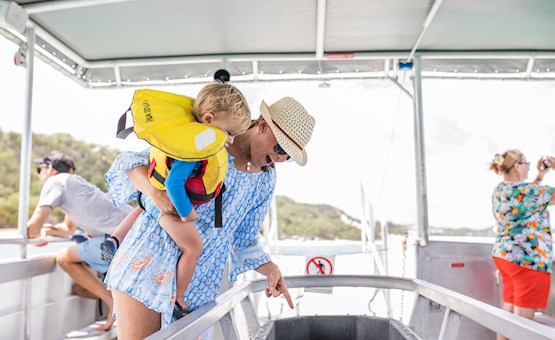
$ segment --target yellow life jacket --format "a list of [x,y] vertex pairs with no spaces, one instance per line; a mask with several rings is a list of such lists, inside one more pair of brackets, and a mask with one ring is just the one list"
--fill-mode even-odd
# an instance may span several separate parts
[[[217,196],[220,190],[228,168],[228,155],[224,147],[214,155],[204,159],[197,159],[201,162],[201,166],[196,172],[196,174],[188,179],[185,185],[186,190],[190,199],[193,204],[202,204],[207,202]],[[165,181],[171,168],[174,159],[155,147],[152,147],[150,154],[150,163],[148,172],[150,181],[153,186],[160,190],[166,190]]]
[[[225,189],[223,183],[228,167],[228,156],[225,146],[227,135],[220,130],[197,122],[192,112],[194,98],[161,91],[142,89],[135,92],[132,103],[129,110],[123,114],[118,123],[117,138],[125,138],[133,131],[140,138],[148,142],[152,147],[150,155],[149,178],[153,186],[160,190],[165,190],[165,181],[174,160],[178,160],[190,162],[202,162],[200,169],[186,181],[185,189],[193,204],[200,204],[205,203],[216,197],[220,197],[216,202],[216,227],[221,226],[221,194]],[[133,127],[125,128],[127,112],[131,111],[133,119]]]

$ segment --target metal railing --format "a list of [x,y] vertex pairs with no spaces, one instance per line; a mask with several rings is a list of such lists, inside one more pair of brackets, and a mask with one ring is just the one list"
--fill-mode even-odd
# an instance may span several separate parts
[[[420,334],[425,325],[424,321],[431,310],[431,301],[445,307],[444,317],[438,339],[445,340],[452,340],[457,339],[462,319],[467,318],[495,332],[501,333],[515,340],[527,340],[531,339],[548,340],[555,339],[555,329],[520,317],[493,306],[466,296],[419,279],[410,279],[395,277],[375,276],[331,275],[329,276],[291,276],[286,278],[289,288],[332,287],[368,287],[405,290],[416,293],[416,303],[408,325],[416,334]],[[210,327],[218,322],[227,339],[240,339],[237,330],[233,323],[233,309],[241,303],[247,322],[247,326],[251,335],[256,335],[260,330],[260,322],[251,300],[251,294],[259,292],[265,289],[267,285],[266,278],[254,281],[245,281],[238,284],[218,297],[214,302],[207,304],[150,336],[148,340],[169,339],[195,339]]]
[[[35,242],[39,242],[40,238],[30,238],[26,240],[20,235],[19,236],[11,237],[0,237],[0,245],[4,244],[15,245],[31,245]],[[65,238],[49,236],[48,235],[47,240],[50,243],[55,243],[72,242],[72,240],[68,238]]]
[[32,259],[20,259],[0,264],[0,283],[9,282],[18,280],[27,279],[37,276],[53,272],[56,266],[55,259],[52,254],[50,255],[45,255],[36,257]]
[[[408,326],[417,334],[421,334],[427,317],[431,310],[431,301],[445,307],[443,322],[438,339],[456,339],[463,317],[471,320],[494,332],[499,332],[513,339],[538,339],[542,340],[555,339],[555,329],[520,317],[480,301],[422,280],[396,277],[355,275],[331,275],[329,276],[291,276],[286,278],[289,288],[336,287],[369,287],[383,289],[395,289],[414,292],[416,296],[416,302]],[[251,281],[243,281],[222,294],[213,302],[205,305],[149,337],[150,340],[165,339],[193,339],[218,322],[227,339],[239,339],[232,312],[240,303],[244,313],[249,333],[254,336],[259,332],[262,327],[253,303],[252,295],[265,290],[267,283],[266,279]],[[30,278],[51,272],[55,269],[55,259],[49,255],[32,259],[0,264],[0,283]]]
[[[75,243],[72,239],[59,237],[49,236],[46,239],[49,245],[56,244],[56,247],[49,247],[46,245],[29,250],[29,246],[34,247],[36,243],[42,243],[42,238],[28,238],[24,237],[20,234],[13,236],[0,235],[0,247],[9,246],[13,246],[14,252],[7,250],[9,248],[3,248],[3,250],[0,254],[0,264],[5,263],[10,263],[14,261],[18,262],[25,261],[30,257],[35,258],[45,255],[53,255],[65,244],[71,245]],[[19,254],[16,253],[19,248]],[[51,261],[55,261],[53,257]],[[17,264],[13,264],[14,268]]]

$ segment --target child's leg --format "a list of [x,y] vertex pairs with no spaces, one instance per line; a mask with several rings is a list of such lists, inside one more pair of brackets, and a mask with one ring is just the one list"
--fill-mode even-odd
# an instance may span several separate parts
[[182,255],[178,261],[176,276],[176,300],[182,307],[186,307],[184,295],[194,273],[198,259],[202,253],[203,247],[202,241],[194,224],[190,222],[184,222],[174,219],[176,218],[165,214],[159,220],[160,224],[174,241],[181,251]]
[[100,247],[101,249],[101,258],[105,263],[110,264],[118,248],[120,243],[125,237],[134,223],[135,221],[142,211],[140,208],[136,208],[123,219],[111,236],[101,243]]

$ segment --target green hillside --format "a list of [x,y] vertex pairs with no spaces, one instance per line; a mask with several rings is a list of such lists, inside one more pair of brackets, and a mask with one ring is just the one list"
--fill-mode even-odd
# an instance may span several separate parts
[[[295,237],[330,239],[340,238],[345,239],[360,239],[360,230],[352,226],[358,222],[349,217],[339,210],[328,205],[315,205],[298,203],[287,197],[277,197],[278,217],[280,228],[280,237]],[[119,152],[113,149],[77,140],[68,134],[57,134],[51,135],[33,134],[33,142],[32,159],[42,158],[46,154],[52,150],[60,150],[73,158],[77,167],[76,172],[106,192],[104,175]],[[3,175],[0,179],[0,228],[17,228],[19,190],[20,145],[21,138],[19,133],[0,131],[0,171]],[[31,214],[38,200],[40,192],[37,173],[34,164],[31,173],[31,192],[29,214]],[[63,215],[58,210],[50,222],[60,222]]]
[[[89,181],[106,191],[105,182],[103,176],[110,166],[112,161],[120,151],[77,140],[68,134],[57,134],[51,135],[33,134],[32,159],[39,159],[53,150],[59,150],[69,155],[74,159],[76,166],[76,172]],[[1,175],[0,180],[0,228],[17,228],[19,191],[19,177],[21,137],[19,133],[0,131],[0,171]],[[31,172],[31,192],[29,208],[29,214],[33,211],[40,193],[37,174],[34,163]],[[51,222],[58,222],[62,214],[58,211]]]
[[277,202],[279,234],[281,238],[302,237],[308,239],[312,239],[316,238],[323,239],[343,239],[360,240],[360,229],[355,227],[360,221],[349,216],[340,210],[329,205],[299,203],[285,196],[277,196]]
[[[360,240],[360,230],[356,227],[360,221],[332,206],[323,204],[309,204],[296,202],[290,198],[282,196],[277,197],[279,232],[280,238],[292,238],[301,237],[307,239],[343,239]],[[57,150],[67,153],[75,160],[78,174],[106,192],[105,182],[103,177],[114,159],[121,151],[77,140],[68,134],[59,134],[49,135],[33,134],[33,142],[32,159],[39,159],[52,150]],[[0,131],[0,202],[0,228],[17,228],[19,190],[20,145],[21,141],[20,134]],[[494,236],[490,227],[482,230],[441,228],[432,228],[432,233],[436,235],[481,236]],[[31,173],[31,192],[29,210],[29,215],[37,204],[40,189],[34,164]],[[388,222],[389,233],[396,234],[402,234],[411,227]],[[63,215],[60,211],[56,211],[50,222],[55,223],[61,221]],[[375,229],[376,239],[381,236],[379,221]]]

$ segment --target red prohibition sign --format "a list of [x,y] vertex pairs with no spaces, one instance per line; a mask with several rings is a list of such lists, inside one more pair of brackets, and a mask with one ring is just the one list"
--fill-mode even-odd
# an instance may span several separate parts
[[330,275],[333,271],[333,266],[329,259],[322,257],[313,257],[307,262],[306,269],[306,275]]

